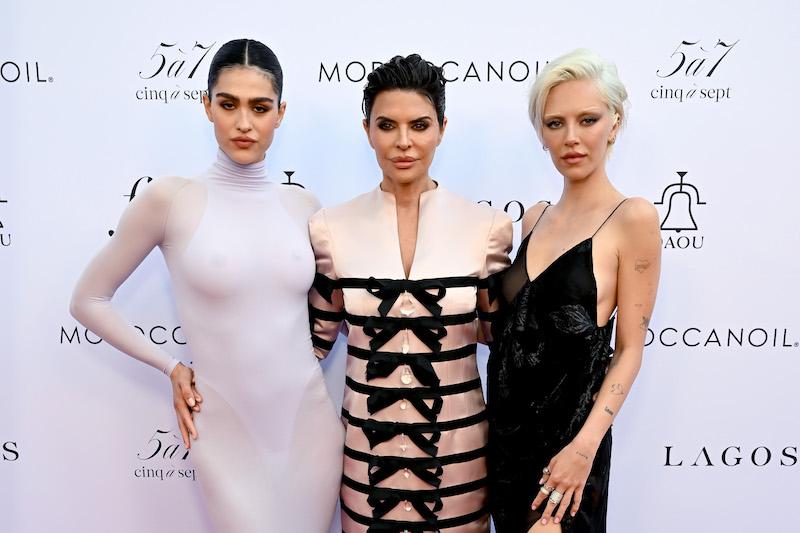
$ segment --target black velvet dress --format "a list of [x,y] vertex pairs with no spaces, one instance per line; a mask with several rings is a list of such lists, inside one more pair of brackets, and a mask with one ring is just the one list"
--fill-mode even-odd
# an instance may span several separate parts
[[[538,492],[542,470],[558,452],[571,441],[582,427],[593,405],[593,396],[599,391],[613,353],[610,343],[614,320],[602,327],[597,326],[597,288],[593,270],[592,249],[593,236],[579,243],[561,255],[533,280],[528,279],[526,255],[530,234],[522,242],[514,262],[502,277],[503,317],[494,323],[494,341],[488,363],[488,406],[490,421],[489,452],[490,506],[497,533],[524,533],[540,518],[546,502],[535,511],[529,509]],[[611,450],[611,433],[610,429],[601,442],[585,487],[579,513],[573,518],[566,512],[561,523],[563,533],[605,533]]]

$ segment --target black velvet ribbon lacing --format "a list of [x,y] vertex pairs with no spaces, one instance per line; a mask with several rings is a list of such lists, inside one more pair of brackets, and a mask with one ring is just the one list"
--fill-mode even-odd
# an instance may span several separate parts
[[441,483],[441,476],[443,473],[443,468],[439,461],[435,458],[419,458],[422,460],[410,463],[402,459],[406,458],[388,456],[384,457],[374,456],[369,460],[369,469],[368,473],[370,485],[375,485],[383,481],[402,470],[407,470],[421,480],[427,484],[438,488]]
[[[407,501],[428,524],[434,525],[438,519],[435,513],[441,510],[443,506],[441,499],[439,495],[430,491],[415,493],[409,490],[405,495],[394,489],[372,487],[368,496],[367,502],[373,509],[373,518],[382,518],[399,504]],[[427,503],[433,503],[432,509],[428,507]]]
[[[431,422],[435,422],[436,418],[441,411],[443,404],[442,397],[465,392],[480,388],[480,380],[476,379],[461,383],[441,387],[421,388],[393,388],[375,387],[357,382],[348,376],[345,382],[350,389],[363,394],[368,394],[367,405],[370,415],[404,399],[412,404],[421,415]],[[424,400],[433,400],[432,405],[428,405]]]
[[[361,427],[372,448],[399,435],[404,434],[425,453],[431,456],[437,455],[438,449],[436,445],[441,437],[441,432],[465,427],[479,423],[485,420],[487,415],[486,410],[464,418],[441,422],[431,423],[405,423],[369,420],[360,419],[351,415],[346,409],[342,409],[342,416],[352,426]],[[431,438],[424,435],[430,434]]]
[[439,319],[431,317],[420,317],[403,320],[394,319],[385,317],[368,317],[363,328],[364,333],[371,338],[369,343],[371,351],[377,351],[402,330],[411,330],[415,336],[433,352],[439,352],[441,348],[441,341],[447,334],[447,330]]
[[[404,424],[392,422],[381,422],[373,420],[365,420],[362,429],[370,444],[370,448],[373,448],[379,444],[386,442],[398,435],[403,434],[425,453],[431,456],[435,456],[438,451],[437,444],[441,436],[441,431],[428,428],[416,428],[408,424]],[[425,433],[430,434],[430,437],[426,437]]]
[[[380,280],[370,276],[367,281],[366,290],[374,296],[382,300],[378,310],[381,316],[387,316],[399,297],[404,292],[408,292],[434,316],[439,316],[443,308],[437,303],[443,299],[446,293],[445,285],[439,280]],[[431,290],[437,291],[435,293],[427,292]]]
[[401,354],[388,353],[384,352],[374,352],[370,357],[366,369],[366,377],[367,381],[381,377],[385,378],[392,374],[401,364],[408,366],[418,381],[424,385],[429,386],[439,386],[440,380],[433,367],[429,359],[423,356],[413,357],[406,357]]
[[450,518],[438,520],[436,524],[432,525],[425,522],[418,522],[378,519],[364,516],[354,511],[342,503],[342,509],[351,519],[357,523],[368,526],[367,533],[397,533],[401,531],[407,531],[411,533],[439,532],[441,529],[458,527],[471,523],[484,517],[488,512],[488,508],[482,508],[474,512],[468,514]]
[[333,292],[337,287],[337,282],[320,273],[316,273],[312,286],[328,303],[332,303],[332,296]]

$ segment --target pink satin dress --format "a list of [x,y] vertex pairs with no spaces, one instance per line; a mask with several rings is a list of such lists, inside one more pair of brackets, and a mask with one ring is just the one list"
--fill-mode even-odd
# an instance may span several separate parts
[[470,202],[439,186],[421,195],[416,249],[408,280],[401,261],[395,196],[378,188],[341,205],[319,211],[309,221],[318,272],[309,298],[315,351],[321,358],[332,348],[343,323],[348,336],[348,353],[342,415],[346,428],[344,471],[341,493],[343,530],[347,533],[390,531],[488,532],[486,463],[487,427],[485,405],[476,362],[477,341],[488,337],[491,317],[498,304],[493,297],[493,275],[508,266],[512,239],[511,221],[504,213]]

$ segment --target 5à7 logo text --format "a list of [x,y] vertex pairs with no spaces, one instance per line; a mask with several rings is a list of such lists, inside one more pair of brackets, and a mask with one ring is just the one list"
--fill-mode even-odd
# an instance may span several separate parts
[[185,50],[176,43],[159,43],[150,59],[151,63],[146,69],[139,72],[139,77],[146,80],[150,80],[161,74],[168,78],[177,78],[184,74],[187,79],[192,79],[200,66],[217,42],[213,42],[207,45],[195,41],[191,48]]
[[699,41],[688,41],[684,40],[678,45],[669,57],[674,62],[657,70],[657,75],[662,78],[669,78],[673,76],[682,74],[687,77],[696,77],[700,76],[711,77],[727,56],[739,42],[739,40],[729,43],[720,39],[712,46],[706,47]]

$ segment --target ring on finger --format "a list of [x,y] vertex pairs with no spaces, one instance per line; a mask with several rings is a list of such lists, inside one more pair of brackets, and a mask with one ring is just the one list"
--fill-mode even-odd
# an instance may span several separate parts
[[561,501],[563,497],[563,493],[557,490],[552,490],[550,494],[549,495],[549,501],[555,505],[558,505]]
[[544,475],[550,475],[551,473],[550,469],[548,467],[544,467],[542,471]]
[[545,496],[549,496],[554,489],[554,487],[551,487],[546,485],[542,485],[539,490]]

